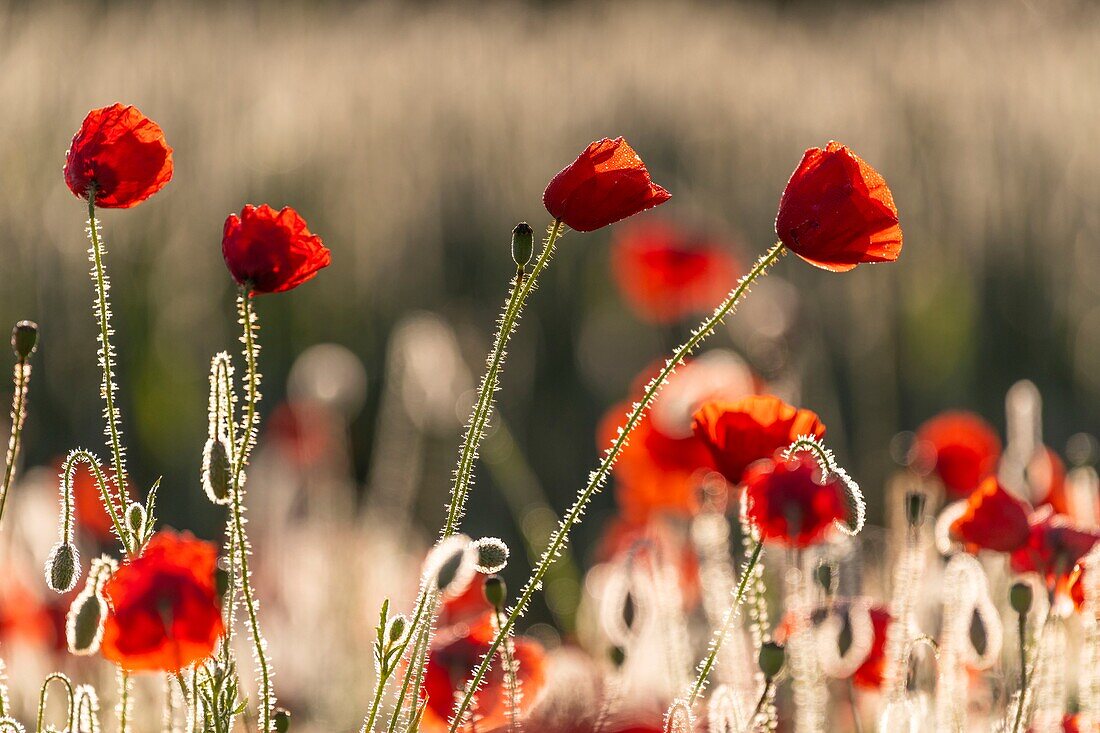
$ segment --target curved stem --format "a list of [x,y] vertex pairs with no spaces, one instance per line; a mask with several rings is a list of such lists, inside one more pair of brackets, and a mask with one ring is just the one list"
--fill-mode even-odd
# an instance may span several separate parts
[[55,672],[46,677],[41,687],[37,715],[36,733],[42,733],[45,714],[45,707],[49,685],[54,681],[60,681],[66,689],[68,701],[68,713],[66,730],[72,730],[74,725],[75,703],[75,696],[71,681],[65,675]]
[[449,731],[455,733],[503,640],[526,610],[534,595],[541,586],[546,573],[564,546],[573,527],[579,523],[592,497],[601,489],[633,430],[646,413],[674,370],[703,342],[736,306],[749,289],[784,252],[784,245],[778,241],[762,256],[716,309],[673,354],[659,373],[647,386],[640,400],[634,407],[597,468],[590,476],[586,487],[581,491],[552,538],[539,563],[525,585],[507,619],[493,640],[468,685],[466,692],[453,711]]
[[495,393],[499,385],[499,378],[507,353],[507,344],[517,325],[523,308],[531,292],[535,289],[539,275],[552,258],[556,242],[564,230],[564,225],[559,218],[551,226],[539,257],[530,275],[525,277],[522,271],[518,273],[505,305],[491,351],[487,359],[487,369],[479,385],[475,405],[470,417],[455,471],[447,517],[440,538],[446,538],[455,532],[464,512],[475,461],[491,415]]
[[28,359],[19,359],[15,365],[13,377],[14,389],[11,416],[12,423],[5,463],[5,469],[3,481],[0,485],[0,522],[2,522],[8,491],[14,479],[16,463],[19,451],[21,436],[26,414],[26,398],[30,379],[31,369]]
[[260,398],[257,359],[258,346],[255,333],[255,315],[252,307],[250,294],[243,287],[238,296],[238,308],[243,330],[242,340],[247,367],[247,388],[246,412],[232,483],[232,515],[233,529],[236,536],[234,563],[248,621],[260,685],[258,711],[260,730],[264,733],[271,731],[274,701],[272,675],[258,619],[257,603],[250,579],[248,542],[244,527],[244,509],[243,470],[255,440],[257,425],[257,404]]
[[92,472],[105,509],[111,521],[127,555],[137,551],[136,543],[130,533],[127,524],[120,516],[109,491],[108,482],[97,457],[88,450],[76,449],[70,453],[63,465],[62,501],[63,507],[62,520],[63,524],[62,541],[71,542],[74,524],[72,513],[74,512],[73,477],[77,464],[83,462],[87,464]]
[[[114,401],[114,350],[110,340],[111,335],[109,298],[108,293],[110,286],[104,262],[105,249],[100,240],[95,210],[96,188],[94,182],[88,190],[88,230],[91,241],[90,255],[93,265],[92,275],[96,286],[96,314],[100,330],[99,338],[100,342],[99,361],[103,373],[101,390],[105,405],[105,416],[115,475],[114,480],[120,504],[126,506],[126,481],[120,423],[120,412]],[[131,554],[131,548],[127,547],[127,553]]]

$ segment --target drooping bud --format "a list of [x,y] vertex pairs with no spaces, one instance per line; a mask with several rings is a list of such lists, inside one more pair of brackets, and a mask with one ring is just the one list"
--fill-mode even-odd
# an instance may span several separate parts
[[511,247],[512,258],[516,265],[518,270],[522,270],[531,260],[533,253],[533,229],[525,222],[521,222],[513,229]]
[[822,562],[815,570],[815,579],[819,586],[823,589],[827,596],[831,597],[834,591],[834,579],[835,577],[834,568],[829,562]]
[[98,651],[107,612],[106,601],[93,591],[86,589],[74,601],[67,614],[66,627],[66,638],[69,651],[75,655],[92,655]]
[[79,573],[79,553],[75,545],[70,542],[59,542],[52,548],[45,565],[45,577],[47,585],[50,589],[60,594],[67,593],[75,587]]
[[922,525],[924,520],[924,514],[927,496],[924,492],[918,491],[911,491],[906,494],[905,500],[906,502],[906,520],[910,527],[916,528]]
[[274,712],[273,720],[274,728],[277,733],[287,733],[290,728],[291,717],[288,710],[281,708],[277,708]]
[[507,564],[509,557],[509,548],[502,540],[492,537],[485,537],[473,542],[473,548],[476,553],[476,568],[480,573],[491,574],[499,573]]
[[12,332],[11,341],[12,348],[16,358],[21,361],[25,360],[36,351],[38,335],[38,328],[37,324],[31,321],[20,321],[14,327]]
[[214,574],[215,589],[220,597],[224,597],[228,591],[231,577],[227,563],[224,559],[219,561],[218,565],[215,567]]
[[1029,612],[1032,605],[1034,592],[1030,584],[1022,581],[1018,581],[1012,585],[1009,595],[1010,605],[1017,614],[1021,615],[1025,615]]
[[782,669],[785,663],[785,650],[783,646],[775,642],[766,642],[761,647],[758,659],[759,667],[767,679],[774,679]]
[[484,586],[484,594],[489,603],[497,610],[502,610],[507,596],[507,588],[505,583],[499,575],[492,575],[485,579]]
[[232,479],[232,471],[228,447],[225,439],[212,437],[207,440],[204,448],[202,474],[203,489],[212,503],[219,505],[226,505],[230,503],[230,491]]
[[423,577],[427,585],[449,597],[453,597],[463,592],[468,587],[476,572],[476,555],[469,537],[460,534],[450,536],[442,540],[429,552],[424,564]]

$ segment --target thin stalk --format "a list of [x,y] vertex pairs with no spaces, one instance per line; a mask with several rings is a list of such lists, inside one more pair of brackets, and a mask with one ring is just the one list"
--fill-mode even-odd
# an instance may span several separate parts
[[764,687],[761,695],[749,720],[749,732],[755,731],[756,721],[763,710],[774,683],[773,678],[766,678]]
[[259,729],[265,733],[271,732],[274,701],[272,675],[259,623],[257,605],[250,578],[248,541],[245,533],[243,516],[244,510],[243,471],[250,449],[254,445],[257,426],[257,404],[260,398],[257,359],[258,346],[255,333],[255,314],[252,307],[250,293],[243,287],[238,294],[238,308],[243,331],[242,339],[247,367],[247,386],[246,412],[232,483],[232,522],[236,538],[234,564],[247,617],[260,685],[258,707]]
[[[412,667],[417,664],[423,649],[426,645],[426,639],[428,635],[426,629],[410,626],[412,630],[416,632],[413,647],[408,666],[405,672],[399,696],[387,728],[387,733],[395,733],[409,689],[413,679]],[[423,614],[426,608],[426,601],[417,607],[419,612]],[[414,694],[413,708],[415,708],[415,696],[419,691],[419,686]],[[410,640],[405,641],[406,647],[414,634],[410,634]],[[422,599],[426,599],[428,595],[422,595]]]
[[118,673],[119,693],[119,700],[117,704],[117,713],[119,724],[119,733],[129,733],[130,727],[130,721],[129,721],[131,701],[130,697],[131,689],[131,683],[129,674],[126,670],[119,669]]
[[748,585],[762,554],[763,542],[758,540],[742,572],[729,607],[727,610],[721,626],[716,630],[712,638],[708,652],[697,668],[697,675],[687,699],[689,707],[694,706],[706,685],[710,674],[718,658],[721,649],[729,633],[733,622],[737,615]]
[[67,730],[71,730],[74,726],[75,706],[75,696],[71,681],[63,674],[56,672],[46,677],[40,689],[39,703],[37,714],[36,733],[42,733],[48,689],[51,682],[56,681],[62,682],[67,694],[68,703]]
[[7,495],[15,476],[15,466],[18,456],[22,431],[26,415],[26,400],[31,372],[31,367],[27,358],[21,358],[15,364],[13,377],[14,389],[11,416],[12,423],[6,456],[4,477],[0,489],[0,522],[2,522]]
[[597,468],[590,476],[587,485],[580,493],[551,539],[550,543],[523,589],[503,626],[494,638],[468,685],[466,692],[453,711],[449,731],[456,733],[474,694],[481,684],[503,640],[526,610],[537,590],[541,587],[546,574],[566,543],[571,530],[581,519],[591,499],[603,486],[634,428],[646,413],[674,370],[704,341],[736,306],[752,285],[784,252],[784,245],[778,241],[762,256],[716,309],[671,356],[661,371],[647,386],[640,401],[636,404]]
[[[93,182],[88,191],[88,229],[91,242],[90,252],[93,265],[92,275],[96,288],[96,314],[100,330],[99,362],[103,374],[101,390],[105,405],[106,430],[114,468],[114,480],[120,505],[126,507],[126,480],[120,422],[122,418],[114,400],[114,349],[109,338],[113,332],[110,325],[109,289],[110,285],[104,262],[105,248],[100,240],[95,208],[96,187]],[[130,555],[139,548],[128,546],[125,551]]]
[[564,230],[564,224],[557,218],[550,228],[539,257],[529,276],[525,277],[522,270],[517,274],[505,304],[493,345],[487,359],[487,369],[478,387],[477,398],[467,426],[454,475],[447,518],[441,533],[441,538],[445,538],[455,533],[463,515],[472,477],[474,464],[492,412],[495,393],[499,386],[499,378],[507,353],[507,344],[517,325],[523,308],[531,292],[535,289],[539,275],[551,260],[556,242]]
[[1040,628],[1035,645],[1036,653],[1032,670],[1028,672],[1025,637],[1025,630],[1026,615],[1020,614],[1021,687],[1019,699],[1012,729],[1012,733],[1019,733],[1023,719],[1029,691],[1028,686],[1034,679],[1040,656],[1039,652],[1049,623],[1053,614],[1048,611]]

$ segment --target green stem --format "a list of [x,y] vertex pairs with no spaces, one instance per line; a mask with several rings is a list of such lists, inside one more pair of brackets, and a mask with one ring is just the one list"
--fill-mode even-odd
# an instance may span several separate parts
[[721,649],[728,635],[733,621],[736,617],[747,588],[762,554],[763,542],[758,540],[742,572],[729,607],[723,620],[721,627],[716,630],[712,639],[708,653],[699,664],[696,679],[687,698],[688,707],[694,706],[706,684],[712,670],[717,661]]
[[108,482],[96,456],[87,450],[79,449],[70,453],[63,466],[63,489],[65,493],[63,497],[63,532],[61,540],[72,543],[74,522],[71,514],[74,508],[73,485],[73,474],[77,463],[82,462],[86,463],[93,475],[106,511],[112,522],[126,553],[136,551],[136,543],[130,534],[126,522],[119,516],[109,491]]
[[455,533],[464,512],[475,461],[491,415],[495,393],[499,385],[499,378],[507,353],[507,344],[517,325],[526,300],[535,287],[539,276],[552,257],[556,242],[564,230],[563,222],[559,219],[553,223],[538,259],[530,275],[525,277],[519,272],[507,299],[491,351],[487,359],[487,369],[478,388],[477,397],[462,444],[454,478],[447,518],[441,533],[441,539]]
[[260,699],[258,703],[258,715],[261,732],[267,733],[271,731],[273,699],[271,673],[259,624],[257,607],[250,578],[248,541],[245,533],[243,515],[244,510],[243,471],[251,447],[254,443],[257,419],[257,404],[260,397],[258,389],[257,346],[254,331],[254,315],[249,292],[243,287],[238,294],[238,307],[243,329],[244,352],[247,365],[247,390],[246,413],[237,460],[233,474],[232,522],[236,538],[235,566],[247,616],[260,685]]
[[[100,332],[100,347],[99,360],[103,375],[101,389],[105,404],[105,417],[115,475],[114,480],[120,504],[125,508],[126,500],[126,479],[121,440],[120,413],[114,401],[115,388],[113,370],[114,350],[110,340],[111,330],[110,326],[109,283],[104,264],[104,247],[100,241],[95,209],[96,186],[93,182],[88,191],[89,231],[97,300],[96,309]],[[130,555],[138,549],[127,544],[126,551]]]
[[6,458],[3,482],[0,486],[0,522],[2,522],[7,495],[15,474],[15,465],[17,460],[26,410],[26,397],[29,384],[31,369],[28,359],[19,359],[15,365],[13,378],[14,388],[11,417],[12,423]]
[[[410,636],[405,640],[402,655],[410,642],[415,637],[408,665],[404,674],[401,689],[387,729],[387,733],[395,733],[401,713],[413,679],[413,667],[418,666],[423,650],[427,644],[428,628],[419,626],[415,622],[410,625]],[[435,604],[428,602],[428,595],[425,590],[421,595],[414,618],[423,618],[425,613],[431,613],[427,606]],[[420,691],[418,686],[414,696]]]
[[119,669],[118,675],[119,687],[119,699],[117,707],[120,733],[129,733],[130,696],[131,688],[129,673],[123,669]]
[[1029,690],[1028,686],[1033,681],[1040,657],[1042,643],[1049,623],[1053,615],[1049,611],[1044,619],[1035,643],[1036,654],[1033,663],[1033,667],[1029,672],[1028,668],[1026,650],[1026,614],[1019,614],[1019,627],[1021,662],[1021,689],[1012,731],[1014,733],[1019,733],[1021,725],[1023,721],[1027,698]]
[[450,733],[455,733],[476,691],[480,686],[502,641],[525,611],[542,583],[547,572],[563,548],[573,527],[578,524],[591,499],[602,487],[633,430],[648,410],[659,392],[673,372],[714,330],[736,306],[752,285],[783,254],[784,246],[778,241],[762,256],[716,309],[673,354],[658,375],[648,385],[598,467],[590,476],[586,487],[580,492],[523,589],[506,621],[491,643],[469,683],[465,694],[452,713]]
[[56,672],[47,676],[41,687],[37,715],[36,733],[42,733],[45,714],[45,708],[49,684],[54,681],[58,681],[62,683],[66,690],[68,702],[67,730],[72,730],[74,726],[75,704],[75,696],[71,681],[64,675]]

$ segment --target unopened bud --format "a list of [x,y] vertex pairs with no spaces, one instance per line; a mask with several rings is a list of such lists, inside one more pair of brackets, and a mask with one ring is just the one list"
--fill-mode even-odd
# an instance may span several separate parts
[[[69,651],[75,655],[90,655],[98,652],[107,610],[106,601],[92,589],[88,588],[75,599],[67,614],[66,625],[66,639]],[[93,578],[89,580],[89,584],[94,582]]]
[[906,519],[910,527],[916,528],[922,525],[924,520],[924,514],[927,496],[924,492],[918,491],[911,491],[906,494],[905,500],[906,502]]
[[777,676],[784,666],[785,660],[785,651],[783,646],[775,642],[766,642],[761,647],[758,659],[759,665],[761,670],[767,679],[772,679]]
[[609,651],[609,659],[616,668],[620,668],[625,661],[625,651],[622,646],[614,645]]
[[403,615],[397,615],[390,620],[387,637],[390,644],[395,644],[403,638],[408,623],[407,618]]
[[79,566],[79,554],[74,544],[67,542],[58,542],[50,552],[45,565],[45,577],[48,587],[58,593],[64,594],[72,590],[77,581]]
[[127,508],[126,513],[126,518],[127,524],[132,534],[140,541],[144,538],[146,530],[147,514],[144,506],[137,502],[131,502]]
[[289,711],[282,708],[277,708],[274,712],[273,720],[274,724],[274,728],[277,733],[286,733],[290,728],[290,719],[291,717]]
[[827,562],[823,562],[815,569],[815,578],[817,582],[827,595],[831,596],[833,592],[834,572],[833,566]]
[[513,229],[512,236],[511,249],[512,257],[518,269],[522,270],[531,260],[533,253],[533,229],[525,222],[521,222]]
[[217,438],[209,438],[204,448],[202,480],[204,490],[212,503],[224,506],[230,502],[230,489],[232,477],[228,446],[224,440]]
[[449,597],[454,597],[466,590],[476,571],[476,557],[469,539],[466,535],[453,535],[442,540],[429,552],[424,565],[424,578],[434,589],[442,592]]
[[228,569],[220,566],[216,566],[214,573],[215,589],[220,597],[224,597],[228,591],[230,580],[230,573]]
[[476,568],[480,573],[491,574],[499,573],[507,564],[509,557],[509,550],[507,546],[502,540],[491,537],[478,539],[472,546],[476,554]]
[[25,360],[36,351],[38,335],[38,328],[37,324],[31,321],[20,321],[13,328],[11,339],[11,345],[16,357],[21,361]]
[[1009,595],[1010,605],[1015,612],[1020,615],[1025,615],[1029,612],[1032,605],[1034,592],[1030,584],[1022,581],[1018,581],[1012,585]]
[[485,579],[484,586],[484,594],[486,598],[493,607],[498,610],[503,609],[507,594],[507,588],[505,583],[501,577],[497,575],[492,575]]

